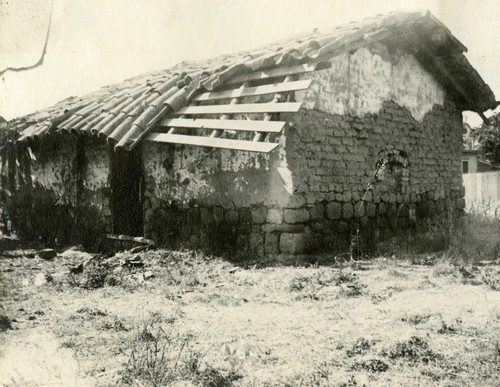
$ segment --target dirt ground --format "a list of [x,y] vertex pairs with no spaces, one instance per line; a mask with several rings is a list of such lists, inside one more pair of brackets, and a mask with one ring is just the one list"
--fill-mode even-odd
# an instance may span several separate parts
[[0,384],[4,386],[109,386],[113,385],[238,386],[496,386],[500,385],[500,269],[497,264],[487,263],[477,267],[452,265],[447,259],[434,256],[380,258],[354,264],[269,267],[231,263],[195,252],[147,251],[132,254],[127,252],[110,257],[96,257],[73,248],[50,260],[41,259],[32,251],[4,252],[0,260],[2,286]]

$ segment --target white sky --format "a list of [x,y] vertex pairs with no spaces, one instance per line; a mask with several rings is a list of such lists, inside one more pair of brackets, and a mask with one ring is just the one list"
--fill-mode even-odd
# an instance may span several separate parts
[[[420,1],[384,0],[190,0],[53,0],[52,26],[45,61],[41,67],[25,72],[7,72],[0,79],[0,116],[9,119],[36,111],[72,95],[82,95],[98,88],[145,72],[169,67],[183,60],[200,59],[247,49],[318,28],[324,30],[369,16],[399,10],[431,10],[469,50],[466,56],[500,100],[500,0],[424,0]],[[38,60],[43,46],[51,4],[50,0],[0,0],[0,71],[9,66],[20,66],[33,64]],[[480,122],[477,116],[467,119],[474,125]]]

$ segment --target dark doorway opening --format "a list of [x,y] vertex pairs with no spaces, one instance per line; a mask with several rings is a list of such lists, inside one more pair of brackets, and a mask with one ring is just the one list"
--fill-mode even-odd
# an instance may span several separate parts
[[112,206],[113,230],[114,234],[121,234],[133,236],[142,236],[143,232],[142,205],[142,171],[140,150],[136,149],[129,151],[122,150],[114,151],[111,149],[111,172]]

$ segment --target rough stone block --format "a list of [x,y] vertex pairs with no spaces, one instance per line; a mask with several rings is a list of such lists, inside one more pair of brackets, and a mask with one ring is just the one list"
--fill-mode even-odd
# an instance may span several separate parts
[[306,253],[310,249],[311,241],[311,235],[306,233],[296,234],[284,233],[280,235],[279,245],[280,251],[285,254],[301,254]]
[[224,220],[224,212],[223,208],[219,207],[214,207],[213,213],[214,219],[218,224]]
[[306,203],[306,199],[304,196],[294,195],[290,197],[287,202],[286,207],[291,208],[298,208],[303,207]]
[[145,217],[145,223],[150,223],[154,217],[155,211],[154,209],[150,208],[145,211],[144,219]]
[[252,209],[251,213],[252,217],[252,222],[255,224],[261,224],[265,222],[266,221],[267,209],[266,207],[258,207],[253,209]]
[[311,230],[312,231],[316,233],[327,234],[332,233],[334,232],[333,225],[333,221],[324,219],[320,221],[315,221],[310,223],[309,226]]
[[233,225],[238,223],[239,217],[239,215],[237,211],[233,210],[229,210],[225,212],[225,218],[226,222]]
[[[427,210],[427,214],[430,215],[434,215],[436,212],[436,207],[434,201],[430,200],[429,199],[426,203]],[[458,205],[458,200],[457,203]]]
[[341,234],[345,234],[349,233],[349,226],[346,222],[342,221],[336,221],[338,222],[334,222],[333,227],[335,231],[335,233]]
[[282,224],[266,224],[262,225],[260,230],[267,233],[270,232],[281,232],[296,233],[300,233],[304,231],[305,227],[303,224],[288,224],[284,223]]
[[212,222],[213,218],[211,213],[209,209],[205,208],[200,208],[200,219],[202,224],[208,224]]
[[318,203],[314,205],[313,206],[309,211],[310,213],[310,219],[315,220],[322,219],[324,215],[325,209],[323,204],[322,203]]
[[282,211],[279,209],[275,208],[271,208],[267,210],[267,215],[266,219],[267,223],[277,224],[282,223],[283,219],[282,216]]
[[263,256],[264,254],[264,237],[262,233],[252,233],[250,236],[250,248],[255,254],[259,256]]
[[460,198],[456,200],[456,208],[460,210],[463,210],[465,208],[466,202],[465,204],[465,200],[464,198]]
[[265,235],[265,239],[264,250],[266,254],[271,255],[278,254],[279,252],[279,238],[278,234],[274,233],[266,233]]
[[200,208],[196,207],[194,208],[192,208],[188,209],[187,214],[187,219],[189,224],[195,224],[199,223],[200,219]]
[[364,202],[359,202],[354,205],[355,215],[356,218],[360,218],[364,216],[365,215],[365,211]]
[[351,203],[344,203],[344,204],[342,207],[342,214],[343,218],[348,219],[353,217],[354,213],[354,209]]
[[342,216],[342,206],[340,203],[332,202],[331,202],[326,205],[326,214],[328,219],[336,220],[341,218]]
[[366,208],[366,215],[369,217],[375,217],[376,213],[376,205],[373,203],[367,203]]
[[242,208],[238,210],[239,214],[239,220],[240,224],[249,225],[252,223],[252,214],[249,208]]
[[284,219],[286,223],[294,224],[307,222],[309,219],[309,212],[306,208],[303,208],[299,209],[285,209],[284,212]]

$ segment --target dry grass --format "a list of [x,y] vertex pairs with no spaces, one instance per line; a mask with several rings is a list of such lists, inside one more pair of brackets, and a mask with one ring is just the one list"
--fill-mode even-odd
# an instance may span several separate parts
[[[244,268],[194,252],[185,253],[157,250],[141,253],[145,266],[137,269],[116,269],[109,260],[111,271],[120,281],[93,287],[74,285],[88,283],[81,279],[70,278],[69,269],[79,263],[78,255],[59,258],[50,263],[37,258],[11,257],[0,260],[5,287],[2,304],[15,329],[3,333],[3,339],[11,343],[20,342],[34,330],[41,330],[57,341],[60,353],[70,351],[78,365],[75,377],[92,385],[143,385],[266,386],[433,385],[493,386],[499,384],[500,291],[495,290],[498,266],[482,266],[473,274],[479,283],[465,281],[458,265],[443,256],[434,266],[412,264],[410,260],[380,258],[354,266]],[[37,273],[49,273],[54,280],[36,288],[33,282]],[[131,276],[150,269],[155,276],[142,282]],[[6,385],[24,385],[14,383],[0,379]]]
[[[1,301],[0,317],[5,330],[0,335],[6,357],[0,361],[0,384],[7,386],[37,385],[54,383],[59,385],[136,386],[352,386],[359,385],[382,386],[394,385],[417,386],[500,386],[500,269],[498,265],[500,225],[499,221],[470,214],[458,228],[444,224],[429,229],[428,233],[393,246],[388,256],[340,266],[276,267],[240,266],[193,251],[181,252],[154,250],[140,253],[139,265],[123,264],[133,256],[125,254],[91,260],[88,254],[74,251],[61,255],[53,261],[43,261],[29,251],[8,252],[0,259]],[[433,252],[417,254],[420,243],[427,244]],[[88,262],[82,273],[75,270],[81,262]]]

